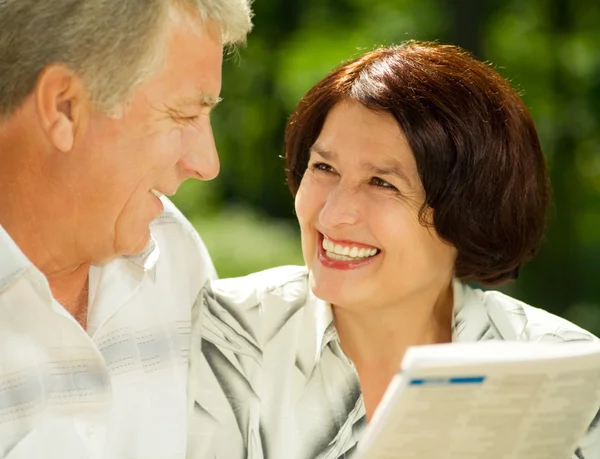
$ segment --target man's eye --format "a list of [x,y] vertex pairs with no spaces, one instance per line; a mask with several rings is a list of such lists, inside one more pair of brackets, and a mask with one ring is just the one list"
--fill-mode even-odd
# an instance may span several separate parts
[[370,181],[371,184],[377,187],[390,189],[391,190],[397,191],[397,188],[388,182],[385,181],[377,177],[372,177]]
[[184,111],[169,107],[167,107],[166,110],[167,115],[174,121],[181,124],[195,124],[198,119],[199,119],[199,115],[195,114],[186,114]]
[[181,122],[188,123],[192,124],[196,122],[198,118],[198,116],[179,116],[178,118]]

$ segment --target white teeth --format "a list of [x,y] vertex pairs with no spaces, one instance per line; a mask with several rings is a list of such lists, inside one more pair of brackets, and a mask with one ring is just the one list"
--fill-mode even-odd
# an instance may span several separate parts
[[163,195],[164,194],[154,188],[153,188],[150,190],[152,194],[159,198],[161,198]]
[[378,250],[374,248],[359,248],[355,246],[343,246],[340,244],[336,244],[327,238],[323,238],[322,246],[326,253],[327,257],[337,260],[344,261],[351,261],[360,258],[367,258],[377,254]]
[[326,252],[327,257],[335,260],[342,261],[351,261],[355,260],[355,259],[342,255],[337,254],[332,252]]
[[324,238],[323,241],[322,246],[325,251],[333,252],[334,250],[334,244],[329,240]]

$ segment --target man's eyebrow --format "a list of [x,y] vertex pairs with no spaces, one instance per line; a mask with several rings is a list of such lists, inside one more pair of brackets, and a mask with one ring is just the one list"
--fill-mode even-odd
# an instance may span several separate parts
[[[364,163],[362,167],[374,175],[393,176],[397,177],[410,185],[413,185],[411,181],[400,163],[394,160],[388,164],[381,166],[368,163]],[[324,159],[329,161],[337,159],[337,153],[323,148],[317,145],[313,145],[310,149],[310,151],[318,154]]]
[[202,92],[196,96],[183,99],[179,101],[177,105],[181,107],[206,107],[212,109],[218,105],[222,100],[222,98],[213,96],[209,94]]
[[222,100],[222,98],[217,96],[217,97],[212,96],[205,93],[201,93],[199,98],[200,104],[201,106],[213,108],[217,106]]

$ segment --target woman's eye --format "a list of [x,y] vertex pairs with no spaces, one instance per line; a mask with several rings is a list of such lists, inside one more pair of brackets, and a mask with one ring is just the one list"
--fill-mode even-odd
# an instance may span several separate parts
[[390,189],[391,190],[397,191],[397,188],[388,182],[385,181],[377,177],[372,177],[370,181],[371,184],[377,187]]
[[325,163],[313,163],[311,167],[315,170],[317,171],[326,172],[333,172],[334,170],[331,166]]

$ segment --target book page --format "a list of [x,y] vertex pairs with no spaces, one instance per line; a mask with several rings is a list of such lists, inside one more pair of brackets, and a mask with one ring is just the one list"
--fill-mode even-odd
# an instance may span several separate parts
[[[390,386],[359,445],[355,459],[569,459],[600,405],[600,356],[597,345],[557,352],[558,356],[552,357],[553,348],[535,357],[527,354],[534,348],[523,348],[519,357],[518,348],[506,349],[505,357],[491,356],[486,363],[483,343],[475,343],[479,348],[470,355],[463,349],[456,349],[457,354],[450,357],[446,348],[444,359],[433,350],[409,357],[403,372],[398,374]],[[511,352],[517,352],[509,362]],[[488,350],[499,347],[494,344]]]

